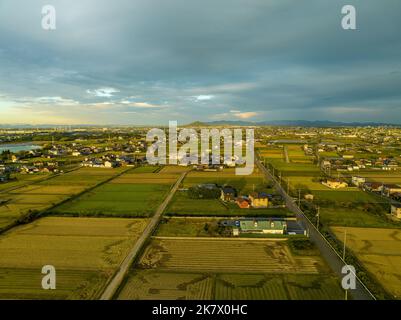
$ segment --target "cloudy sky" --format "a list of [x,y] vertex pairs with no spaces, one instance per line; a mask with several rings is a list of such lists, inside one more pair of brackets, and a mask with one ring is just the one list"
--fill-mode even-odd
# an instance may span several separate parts
[[[401,124],[401,0],[395,0],[194,0],[82,0],[78,1],[58,0],[0,0],[0,123],[67,124],[167,124],[168,120],[178,120],[180,124],[192,121],[235,120],[290,120],[381,121]],[[347,32],[341,28],[341,7],[346,4],[355,5],[357,12],[357,30]],[[56,8],[57,30],[45,31],[41,27],[42,6],[50,3]]]

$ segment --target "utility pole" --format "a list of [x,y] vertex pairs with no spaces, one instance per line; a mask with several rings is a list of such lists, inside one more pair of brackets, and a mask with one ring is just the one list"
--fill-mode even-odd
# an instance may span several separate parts
[[343,254],[343,259],[345,262],[345,256],[346,246],[346,242],[347,230],[345,229],[344,235],[344,239]]
[[290,187],[289,183],[289,179],[287,176],[287,194],[289,194]]
[[319,230],[320,216],[320,206],[317,206],[317,216],[316,214],[317,218],[317,230]]
[[301,189],[298,189],[298,206],[300,209],[301,195]]

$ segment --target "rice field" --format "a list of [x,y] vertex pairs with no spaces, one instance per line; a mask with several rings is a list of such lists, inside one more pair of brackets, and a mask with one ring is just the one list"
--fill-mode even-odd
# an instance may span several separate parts
[[16,179],[10,181],[6,183],[0,183],[0,192],[3,192],[7,190],[20,187],[24,185],[32,183],[38,180],[44,179],[50,176],[51,175],[46,173],[36,174],[22,174],[18,173],[16,174],[12,174],[11,177]]
[[146,299],[159,299],[176,300],[189,299],[212,300],[274,300],[305,299],[317,300],[322,299],[342,299],[343,295],[339,279],[332,275],[320,257],[313,255],[304,256],[292,254],[289,250],[286,242],[270,241],[214,240],[201,238],[188,240],[182,239],[154,239],[144,253],[139,263],[127,278],[118,295],[118,299],[127,300]]
[[348,248],[353,251],[366,268],[391,295],[396,299],[401,299],[401,230],[397,229],[371,228],[355,228],[333,227],[332,229],[338,239],[343,240],[345,229],[347,233],[347,238],[346,243]]
[[[161,173],[159,167],[145,167],[147,166],[133,169],[90,191],[77,198],[67,202],[55,209],[53,213],[64,215],[93,216],[139,217],[147,217],[152,215],[165,198],[171,187],[179,177],[179,173]],[[155,170],[159,170],[159,172],[148,172],[150,169]]]
[[[117,267],[144,229],[148,221],[144,219],[118,219],[110,218],[106,219],[92,218],[68,218],[50,217],[40,219],[27,225],[20,226],[9,231],[0,236],[0,299],[89,299],[96,298],[107,280],[114,272]],[[57,290],[42,290],[41,285],[42,274],[41,270],[44,265],[53,265],[56,269]]]
[[6,227],[14,222],[24,215],[34,211],[40,211],[48,209],[69,198],[84,191],[89,188],[118,174],[122,169],[115,170],[92,168],[80,168],[80,169],[39,181],[32,184],[11,190],[7,192],[0,193],[0,198],[8,201],[0,207],[0,229]]
[[189,270],[199,272],[236,272],[241,273],[245,270],[249,273],[294,273],[298,272],[316,274],[326,267],[324,263],[319,256],[296,256],[291,253],[286,243],[278,241],[262,241],[230,239],[200,239],[154,239],[145,251],[138,265],[141,268],[161,268],[165,270],[180,271]]

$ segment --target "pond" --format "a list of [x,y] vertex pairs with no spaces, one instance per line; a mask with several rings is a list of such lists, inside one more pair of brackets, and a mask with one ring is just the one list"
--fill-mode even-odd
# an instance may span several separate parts
[[41,146],[30,143],[20,143],[18,144],[8,144],[0,145],[0,153],[1,153],[6,150],[8,150],[14,153],[16,153],[22,151],[29,151],[39,149],[41,149]]

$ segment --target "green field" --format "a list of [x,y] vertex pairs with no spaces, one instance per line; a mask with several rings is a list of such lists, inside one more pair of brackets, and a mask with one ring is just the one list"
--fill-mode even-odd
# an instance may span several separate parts
[[263,189],[267,183],[265,176],[259,171],[256,167],[252,175],[246,176],[240,176],[235,174],[235,169],[224,169],[223,171],[215,172],[190,172],[185,179],[183,184],[184,188],[187,188],[194,185],[205,183],[213,183],[221,186],[226,185],[233,186],[239,193],[245,194],[253,191],[253,189]]
[[0,207],[0,229],[8,226],[23,216],[32,212],[46,210],[69,198],[86,190],[120,173],[124,169],[118,169],[80,168],[80,169],[52,177],[43,181],[34,182],[28,186],[23,186],[7,192],[0,193],[0,199],[4,199],[8,202]]
[[76,199],[70,201],[60,206],[52,212],[56,214],[62,214],[86,216],[107,216],[142,217],[151,216],[163,200],[170,188],[169,185],[149,184],[126,184],[108,183],[93,190]]
[[202,217],[198,218],[192,217],[169,217],[163,219],[159,225],[155,236],[172,237],[211,237],[211,236],[215,237],[222,236],[218,231],[218,223],[222,218],[210,218]]
[[[52,217],[39,219],[32,223],[15,228],[0,236],[0,299],[89,299],[98,298],[100,291],[134,243],[145,227],[148,221],[144,219],[127,219],[69,218],[62,218]],[[56,290],[42,290],[41,285],[42,276],[41,271],[44,265],[53,265],[56,269]]]
[[16,174],[12,174],[11,177],[15,179],[5,183],[0,183],[0,193],[10,189],[17,188],[27,184],[33,183],[34,181],[44,179],[50,176],[51,175],[46,173],[34,174],[22,174],[18,173]]
[[[147,217],[152,215],[165,198],[171,187],[179,177],[179,173],[161,173],[159,167],[149,167],[136,168],[127,172],[79,197],[65,203],[53,210],[53,213],[60,215],[91,216],[141,217]],[[158,172],[154,173],[156,168]]]

